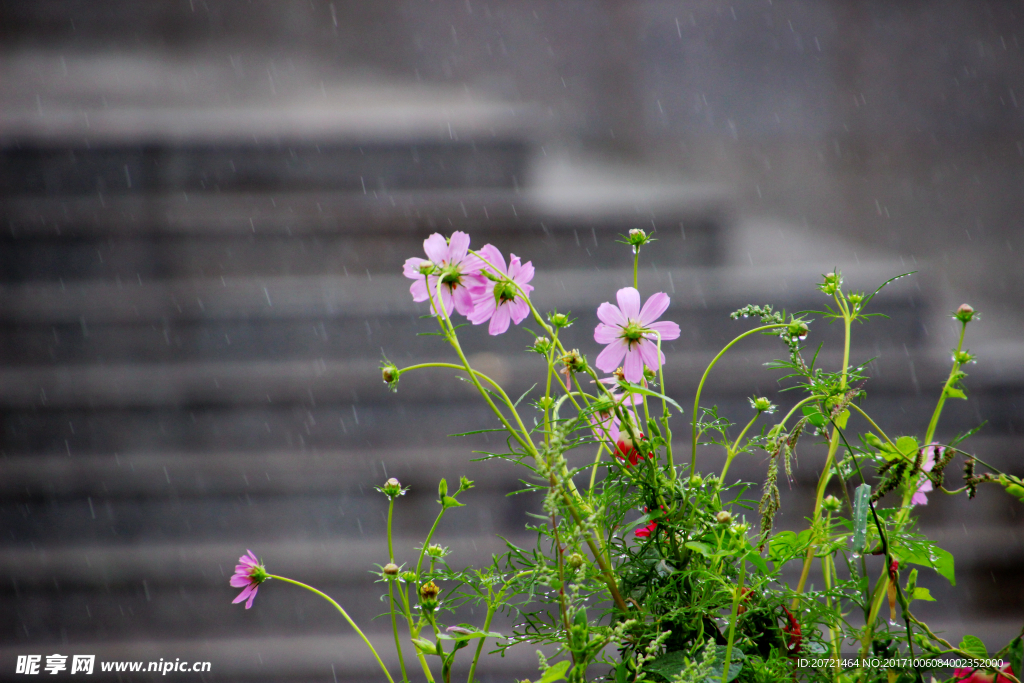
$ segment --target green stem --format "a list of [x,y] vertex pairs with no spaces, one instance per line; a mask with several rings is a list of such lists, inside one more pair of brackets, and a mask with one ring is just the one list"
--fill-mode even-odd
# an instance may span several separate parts
[[727,454],[726,461],[720,476],[719,480],[724,486],[725,482],[725,477],[732,461],[738,453],[738,449],[740,442],[745,434],[761,415],[761,411],[759,410],[743,429],[731,447],[727,447]]
[[295,580],[280,576],[268,574],[268,578],[277,579],[300,587],[310,591],[326,600],[338,610],[349,624],[353,628],[370,650],[389,681],[394,683],[393,679],[372,645],[365,635],[342,607],[334,600],[326,594],[313,587]]
[[945,383],[930,421],[925,435],[924,444],[926,445],[932,442],[941,414],[943,410],[948,391],[951,387],[960,368],[960,364],[957,359],[962,350],[967,323],[961,323],[961,328],[952,368],[950,374]]
[[739,583],[734,589],[734,595],[731,613],[730,622],[723,670],[722,683],[728,683],[729,679],[729,672],[736,628],[738,608],[740,600],[742,596],[745,579],[745,555],[741,560],[741,567]]
[[[394,578],[389,578],[388,582],[389,604],[394,640],[403,680],[408,683],[408,677],[401,648],[398,630],[394,596]],[[389,562],[394,563],[394,556],[392,528],[394,499],[389,496],[389,508],[387,522],[387,538],[389,554]]]
[[722,356],[734,345],[743,339],[753,334],[766,331],[772,329],[776,329],[789,326],[786,324],[773,324],[758,327],[747,331],[737,337],[728,343],[713,359],[703,374],[697,389],[694,402],[694,409],[692,422],[691,467],[691,475],[696,472],[696,451],[698,436],[697,424],[698,418],[700,396],[705,382],[711,370]]

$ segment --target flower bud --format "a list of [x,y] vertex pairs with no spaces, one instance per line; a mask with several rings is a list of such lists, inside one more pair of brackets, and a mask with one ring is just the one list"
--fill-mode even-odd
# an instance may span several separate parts
[[405,491],[402,487],[398,479],[392,477],[387,480],[383,486],[378,489],[387,496],[392,499],[405,494]]
[[727,511],[723,510],[718,512],[716,516],[716,520],[718,524],[726,525],[732,523],[733,516]]
[[426,276],[434,272],[435,266],[432,262],[427,260],[423,260],[419,265],[418,270],[420,274]]
[[534,344],[531,350],[542,355],[546,355],[550,351],[551,345],[551,341],[548,337],[540,336],[535,339]]
[[386,383],[391,391],[396,391],[398,382],[401,374],[396,365],[385,359],[381,365],[382,381]]
[[566,559],[566,565],[571,569],[575,571],[582,567],[585,562],[585,559],[582,554],[576,552],[569,555]]
[[433,610],[437,605],[437,597],[440,591],[439,588],[433,581],[429,581],[421,586],[419,590],[420,603],[424,610]]
[[399,574],[399,578],[403,581],[411,583],[415,581],[417,577],[415,572],[411,571],[404,571]]
[[474,482],[464,475],[460,477],[460,491],[466,491],[474,487]]
[[449,552],[448,548],[442,546],[437,544],[432,544],[427,546],[426,550],[426,554],[431,557],[436,558],[441,558],[447,555]]
[[863,300],[863,295],[859,293],[850,293],[847,297],[848,301],[856,306],[860,304]]
[[828,295],[833,295],[838,291],[842,284],[842,277],[838,271],[836,271],[824,275],[824,282],[817,287],[823,292]]
[[954,362],[963,365],[970,363],[974,360],[974,355],[967,351],[959,351],[954,353],[953,358]]
[[443,477],[439,482],[438,489],[438,493],[441,498],[443,498],[448,495],[448,486],[446,481]]
[[689,482],[690,487],[695,488],[699,487],[703,484],[703,480],[700,476],[695,474],[690,477]]
[[833,513],[838,512],[841,508],[841,503],[834,495],[828,495],[822,502],[822,507],[827,511]]
[[759,412],[764,412],[770,414],[775,413],[776,407],[767,397],[757,397],[748,399],[752,408],[753,408]]
[[954,315],[954,318],[965,324],[971,321],[975,314],[975,310],[967,303],[960,305]]
[[797,340],[802,341],[808,336],[809,328],[807,324],[801,321],[797,321],[795,320],[790,323],[787,328],[787,332],[790,337]]
[[577,348],[563,355],[560,359],[567,369],[577,373],[586,371],[587,365],[585,358],[580,353]]
[[560,313],[553,313],[549,315],[550,322],[557,328],[562,328],[570,326],[571,322],[567,315]]
[[384,575],[390,578],[398,577],[399,571],[399,567],[393,563],[390,562],[383,567],[383,571]]
[[647,235],[646,230],[635,228],[628,231],[626,242],[635,249],[648,243],[653,240]]

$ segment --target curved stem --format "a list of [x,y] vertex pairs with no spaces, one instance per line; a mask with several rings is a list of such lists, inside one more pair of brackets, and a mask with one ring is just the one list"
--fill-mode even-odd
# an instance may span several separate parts
[[711,370],[722,356],[734,345],[743,339],[755,333],[762,332],[772,329],[776,329],[789,326],[786,324],[774,324],[757,327],[747,331],[737,337],[728,343],[713,359],[703,374],[697,389],[694,401],[694,411],[692,420],[691,467],[691,475],[696,472],[696,451],[698,435],[697,426],[700,396],[705,382]]
[[349,624],[353,628],[370,650],[389,681],[394,683],[393,679],[372,645],[365,635],[342,607],[334,600],[326,594],[313,587],[295,580],[280,576],[268,574],[268,578],[277,579],[300,587],[310,591],[326,600],[338,610]]
[[742,430],[732,446],[727,448],[727,457],[722,471],[719,477],[719,481],[724,484],[724,480],[731,463],[738,453],[738,449],[740,442],[745,434],[761,415],[761,411],[757,411],[755,415]]

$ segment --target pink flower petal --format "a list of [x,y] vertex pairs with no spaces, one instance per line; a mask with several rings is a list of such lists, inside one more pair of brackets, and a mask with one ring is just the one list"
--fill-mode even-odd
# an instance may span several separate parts
[[643,378],[643,359],[639,350],[635,347],[626,351],[625,360],[623,367],[624,375],[626,380],[633,383],[639,383]]
[[595,361],[596,368],[604,372],[612,372],[618,368],[627,350],[627,345],[624,339],[619,338],[610,343],[598,356]]
[[490,244],[488,244],[479,250],[479,254],[491,265],[484,264],[482,268],[495,272],[496,268],[498,273],[503,275],[507,273],[506,264],[504,258],[498,249]]
[[468,287],[455,285],[452,289],[452,296],[454,300],[456,312],[468,317],[474,310],[473,297]]
[[622,329],[618,327],[613,327],[603,323],[599,323],[596,327],[594,333],[594,338],[597,343],[602,344],[608,344],[612,343],[617,339],[621,338]]
[[513,258],[514,264],[510,264],[509,271],[509,276],[519,284],[524,285],[532,280],[535,274],[535,270],[531,261],[521,265],[519,258],[513,255],[509,255]]
[[470,238],[467,233],[460,231],[454,231],[451,236],[448,243],[448,260],[453,263],[459,263],[467,256],[470,244]]
[[253,602],[258,590],[258,586],[254,586],[250,594],[245,606],[246,609],[251,609]]
[[670,299],[664,292],[657,292],[649,297],[640,311],[639,316],[639,322],[645,326],[656,321],[667,309],[670,303]]
[[474,309],[472,313],[466,317],[474,324],[479,325],[488,320],[493,316],[496,306],[496,302],[493,293],[493,286],[489,285],[481,294],[473,298]]
[[508,329],[510,322],[510,307],[506,304],[497,307],[490,321],[488,330],[490,335],[495,336],[502,334]]
[[640,308],[640,296],[638,291],[632,287],[626,287],[619,290],[616,296],[620,311],[627,318],[634,320],[638,319]]
[[232,587],[238,588],[242,588],[248,585],[252,581],[248,575],[244,576],[236,574],[230,578],[229,583]]
[[663,342],[677,339],[680,335],[680,329],[677,323],[670,321],[661,321],[644,325],[646,328],[659,333]]
[[424,241],[424,250],[430,260],[436,264],[440,264],[448,259],[448,244],[444,237],[439,233],[434,233]]
[[405,277],[413,279],[423,279],[423,275],[419,271],[421,264],[430,262],[425,259],[413,257],[406,260],[403,267],[403,273]]
[[413,296],[413,300],[416,302],[422,302],[428,299],[426,280],[421,276],[419,280],[414,281],[410,287],[410,292]]
[[232,602],[232,604],[236,604],[244,600],[254,593],[257,587],[255,584],[248,584],[242,591]]
[[609,326],[623,328],[629,323],[618,307],[604,301],[597,309],[597,315],[600,321]]
[[510,312],[512,320],[516,325],[520,324],[530,313],[529,305],[523,300],[521,298],[517,297],[514,301],[507,304],[510,308]]
[[658,372],[660,366],[664,365],[665,358],[663,353],[659,354],[655,343],[647,340],[641,340],[637,346],[645,365],[653,371]]

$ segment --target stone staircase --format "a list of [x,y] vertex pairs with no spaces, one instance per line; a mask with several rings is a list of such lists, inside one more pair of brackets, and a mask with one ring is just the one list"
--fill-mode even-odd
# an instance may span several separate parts
[[[747,303],[772,303],[795,311],[822,306],[813,286],[832,264],[808,262],[742,266],[731,259],[736,222],[730,196],[720,189],[540,163],[534,112],[443,95],[361,91],[328,94],[326,103],[201,111],[130,107],[94,111],[6,112],[0,118],[1,243],[0,485],[3,665],[27,652],[93,653],[104,659],[212,661],[210,680],[379,680],[379,670],[342,620],[321,601],[283,586],[267,585],[249,612],[234,604],[227,581],[237,556],[250,546],[278,573],[312,583],[338,599],[388,653],[389,631],[370,571],[385,560],[385,500],[371,488],[393,475],[413,489],[398,505],[400,559],[407,561],[434,517],[436,480],[467,475],[478,483],[440,530],[456,564],[482,561],[502,549],[496,533],[526,545],[523,524],[538,500],[503,495],[518,488],[519,472],[504,464],[471,462],[487,435],[455,439],[447,435],[492,426],[491,415],[466,386],[441,371],[405,377],[397,394],[386,392],[377,369],[382,350],[400,364],[448,356],[416,305],[399,270],[430,233],[461,229],[534,262],[537,306],[572,311],[579,319],[566,338],[593,358],[592,311],[629,281],[628,254],[616,236],[636,226],[655,232],[659,240],[646,254],[641,288],[669,292],[684,335],[668,346],[667,383],[685,406],[707,361],[744,326],[727,313]],[[1019,505],[994,496],[945,501],[924,511],[923,522],[957,555],[961,592],[934,615],[941,628],[1005,640],[1016,631],[1023,608],[1013,575],[1024,554]],[[948,370],[941,289],[923,267],[918,284],[898,283],[875,300],[888,319],[858,330],[853,358],[873,361],[870,405],[897,434],[926,424],[934,391]],[[983,359],[970,373],[971,402],[951,407],[944,434],[991,420],[977,450],[1019,473],[1024,382],[1019,346],[973,348]],[[747,396],[758,393],[789,401],[761,365],[783,349],[766,338],[752,341],[716,370],[706,396],[731,415],[745,415]],[[540,368],[537,358],[519,353],[530,339],[521,329],[493,339],[481,328],[466,328],[463,347],[516,395],[528,390]],[[795,529],[803,524],[820,458],[807,447],[778,523]],[[844,270],[848,281],[866,290],[910,267],[872,257]],[[535,676],[534,651],[523,650],[482,670],[484,681]],[[819,321],[812,334],[832,345],[820,361],[836,366],[838,330]],[[759,482],[761,463],[734,465],[735,475]],[[939,595],[941,583],[922,578]]]

